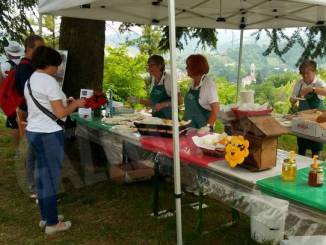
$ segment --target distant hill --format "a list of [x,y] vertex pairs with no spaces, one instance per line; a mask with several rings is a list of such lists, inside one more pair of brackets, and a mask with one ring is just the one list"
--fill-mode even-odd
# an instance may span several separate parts
[[[236,81],[237,67],[239,51],[239,47],[240,31],[232,30],[218,30],[218,41],[217,48],[214,50],[209,48],[205,49],[197,46],[198,40],[194,39],[184,43],[184,50],[178,50],[177,63],[178,69],[185,72],[185,60],[191,53],[202,53],[207,57],[210,65],[210,72],[215,75],[224,77],[230,81]],[[250,66],[252,63],[256,65],[256,70],[259,76],[263,78],[273,73],[277,73],[285,71],[298,71],[295,65],[302,52],[302,48],[297,45],[288,52],[284,57],[285,63],[279,57],[274,54],[267,56],[262,55],[267,48],[269,43],[269,38],[265,35],[261,35],[260,39],[257,41],[253,35],[254,31],[249,30],[244,32],[244,44],[242,62],[241,77],[248,75],[250,70]],[[139,34],[135,32],[130,32],[121,34],[117,31],[106,34],[106,44],[115,47],[127,40],[133,39],[139,36]],[[134,56],[140,51],[135,47],[131,47],[129,50],[130,54]],[[326,59],[318,59],[317,61],[320,67],[326,67]],[[288,32],[292,31],[290,28]]]

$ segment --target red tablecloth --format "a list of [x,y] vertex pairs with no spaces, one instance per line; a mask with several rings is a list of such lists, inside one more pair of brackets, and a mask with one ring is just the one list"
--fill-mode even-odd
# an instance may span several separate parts
[[[211,163],[217,161],[225,159],[223,158],[218,158],[210,156],[204,155],[202,151],[197,147],[194,144],[192,140],[192,135],[186,135],[184,136],[180,136],[180,160],[186,163],[198,165],[202,167],[207,167]],[[172,138],[168,138],[149,136],[143,136],[140,140],[142,147],[147,150],[155,152],[160,152],[160,153],[172,158],[173,156],[173,142]]]

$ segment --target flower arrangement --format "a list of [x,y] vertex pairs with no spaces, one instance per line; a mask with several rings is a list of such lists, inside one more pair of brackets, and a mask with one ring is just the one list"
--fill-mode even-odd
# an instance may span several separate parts
[[239,164],[243,163],[244,159],[249,155],[249,141],[247,140],[242,136],[232,136],[230,142],[226,145],[225,152],[225,158],[229,165],[232,168]]
[[104,93],[100,91],[94,91],[94,93],[91,97],[86,99],[85,102],[85,106],[86,108],[90,108],[94,110],[99,109],[101,106],[106,104],[107,103],[107,99]]

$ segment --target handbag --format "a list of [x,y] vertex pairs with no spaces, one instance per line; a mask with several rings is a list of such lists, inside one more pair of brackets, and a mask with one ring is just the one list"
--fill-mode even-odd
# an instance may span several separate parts
[[65,123],[65,122],[57,117],[51,112],[40,104],[35,98],[32,93],[31,87],[30,84],[30,80],[28,80],[27,83],[27,87],[29,91],[29,93],[33,101],[38,108],[45,114],[53,120],[61,127],[64,129]]

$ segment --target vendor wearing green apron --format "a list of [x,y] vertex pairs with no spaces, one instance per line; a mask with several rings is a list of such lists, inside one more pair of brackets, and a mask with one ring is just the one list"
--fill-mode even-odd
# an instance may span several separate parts
[[[315,62],[311,60],[306,60],[300,65],[299,70],[301,75],[303,79],[299,81],[295,84],[290,102],[293,104],[299,102],[298,109],[300,111],[312,109],[324,109],[323,101],[324,97],[322,96],[326,95],[326,86],[325,82],[317,78],[316,73],[317,67]],[[298,154],[301,155],[306,155],[306,150],[310,149],[313,155],[319,155],[323,147],[323,144],[318,142],[298,137],[297,136]],[[304,98],[304,100],[298,99],[298,97]]]
[[205,56],[198,54],[188,56],[186,61],[187,67],[186,67],[189,78],[190,77],[193,79],[191,88],[188,91],[185,96],[184,102],[185,106],[185,120],[192,120],[192,127],[199,129],[199,132],[204,133],[214,130],[213,129],[214,124],[217,118],[217,114],[219,110],[219,105],[218,101],[217,90],[214,82],[207,74],[209,71],[209,66]]
[[[163,57],[158,55],[152,55],[148,60],[148,70],[152,78],[151,84],[150,95],[150,99],[140,99],[132,96],[128,98],[128,101],[132,103],[139,103],[148,106],[152,107],[152,116],[161,118],[166,119],[172,119],[171,94],[172,87],[170,75],[165,72],[165,63]],[[178,97],[181,95],[178,92]],[[179,101],[181,100],[178,98]]]

